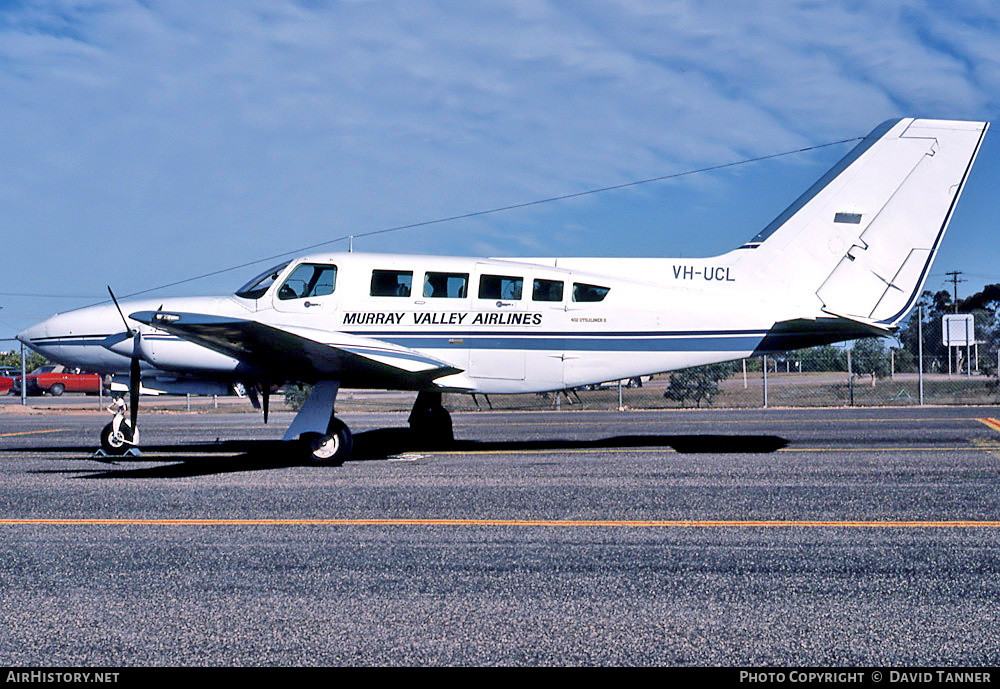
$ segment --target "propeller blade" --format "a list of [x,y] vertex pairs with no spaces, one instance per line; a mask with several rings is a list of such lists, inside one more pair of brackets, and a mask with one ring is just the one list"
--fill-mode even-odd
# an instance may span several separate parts
[[131,360],[129,385],[130,403],[131,423],[133,438],[136,436],[140,389],[140,363],[138,358],[133,356]]
[[132,333],[135,331],[130,327],[114,294],[109,284],[107,288],[112,300],[114,303],[125,325],[127,332]]

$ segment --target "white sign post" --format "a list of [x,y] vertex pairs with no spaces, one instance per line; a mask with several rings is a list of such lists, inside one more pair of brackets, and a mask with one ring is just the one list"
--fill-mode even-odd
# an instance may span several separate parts
[[971,345],[974,338],[974,318],[972,314],[953,314],[949,315],[944,315],[942,321],[942,333],[943,345],[951,347],[956,346],[958,347]]
[[[949,348],[949,362],[951,347],[965,347],[969,350],[974,340],[975,335],[974,326],[974,316],[970,314],[952,314],[942,316],[942,336],[943,344]],[[966,351],[969,369],[969,375],[971,375],[971,357],[967,356],[970,352]]]

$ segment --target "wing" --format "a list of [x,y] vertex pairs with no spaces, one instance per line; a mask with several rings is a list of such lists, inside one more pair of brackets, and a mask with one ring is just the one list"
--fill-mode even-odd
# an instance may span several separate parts
[[251,320],[202,314],[154,311],[143,311],[130,314],[130,318],[170,333],[183,339],[240,360],[252,371],[275,380],[298,380],[309,382],[325,379],[337,379],[346,387],[401,389],[421,389],[440,377],[460,373],[461,369],[417,351],[370,338],[309,328],[269,325]]

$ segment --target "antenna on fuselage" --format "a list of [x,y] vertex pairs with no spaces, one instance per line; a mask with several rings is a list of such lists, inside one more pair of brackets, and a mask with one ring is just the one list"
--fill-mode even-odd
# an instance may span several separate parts
[[350,235],[348,239],[349,239],[349,252],[353,252],[353,235]]

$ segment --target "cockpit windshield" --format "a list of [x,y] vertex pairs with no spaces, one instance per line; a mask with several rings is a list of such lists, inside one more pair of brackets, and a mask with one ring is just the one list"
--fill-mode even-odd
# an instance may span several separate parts
[[264,295],[273,283],[283,271],[290,261],[286,261],[269,269],[254,277],[236,292],[236,296],[248,299],[258,299]]

